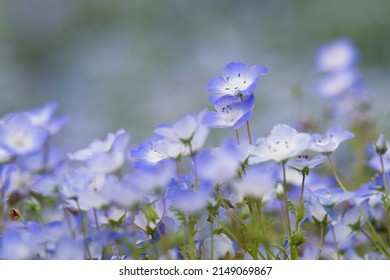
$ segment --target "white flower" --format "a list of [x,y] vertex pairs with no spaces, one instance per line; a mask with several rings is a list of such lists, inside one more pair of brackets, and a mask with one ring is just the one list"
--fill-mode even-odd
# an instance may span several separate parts
[[125,158],[125,150],[130,138],[128,134],[123,130],[118,130],[115,135],[111,133],[107,135],[107,139],[103,141],[99,140],[95,140],[85,149],[80,150],[73,153],[67,155],[72,160],[85,161],[87,164],[93,171],[101,173],[109,173],[114,171],[118,169],[123,165]]
[[[235,253],[234,251],[233,242],[224,234],[220,234],[218,235],[214,235],[213,238],[213,258],[214,260],[223,259],[228,253],[230,257],[230,258],[234,257]],[[211,239],[212,237],[209,238],[203,241],[203,243],[201,247],[201,259],[211,260]]]
[[261,138],[256,141],[256,145],[250,147],[249,154],[250,154],[249,161],[250,164],[254,164],[264,162],[271,160],[278,162],[282,162],[287,160],[300,154],[308,148],[311,141],[311,135],[304,133],[299,133],[293,128],[287,125],[280,124],[275,126],[272,130],[268,138]]
[[310,149],[316,152],[325,153],[330,153],[337,149],[340,143],[355,136],[354,133],[347,131],[342,131],[341,129],[333,128],[329,130],[328,130],[325,136],[322,136],[318,134],[313,134],[312,136],[313,140],[310,146]]

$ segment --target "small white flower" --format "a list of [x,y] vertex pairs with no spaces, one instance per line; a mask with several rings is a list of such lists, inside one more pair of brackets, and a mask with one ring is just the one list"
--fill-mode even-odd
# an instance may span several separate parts
[[278,162],[282,162],[287,160],[300,154],[308,148],[311,140],[311,135],[304,133],[299,133],[293,128],[287,125],[279,124],[272,129],[270,134],[268,138],[262,138],[258,139],[255,146],[251,146],[249,152],[250,153],[249,162],[250,164],[254,164],[264,162],[271,160]]
[[313,151],[326,154],[335,151],[338,147],[340,143],[355,136],[354,133],[347,131],[342,131],[341,129],[333,128],[329,130],[328,130],[325,136],[322,136],[318,134],[314,134],[312,135],[313,141],[311,142],[310,149]]

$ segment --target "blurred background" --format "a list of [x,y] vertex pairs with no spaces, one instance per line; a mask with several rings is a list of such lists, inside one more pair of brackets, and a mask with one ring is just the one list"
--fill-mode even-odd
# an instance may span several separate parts
[[[323,44],[342,36],[350,38],[359,49],[362,56],[358,65],[372,101],[370,112],[378,121],[376,129],[386,131],[390,128],[388,106],[390,58],[390,0],[331,0],[323,1],[301,0],[260,0],[256,1],[208,0],[186,1],[179,0],[153,1],[135,0],[129,1],[83,0],[3,0],[0,4],[0,115],[41,106],[50,101],[59,102],[59,114],[69,115],[70,121],[56,137],[56,141],[68,152],[83,148],[94,138],[105,138],[106,134],[123,128],[132,134],[132,145],[150,137],[155,126],[161,123],[174,123],[188,113],[212,107],[208,102],[208,93],[205,86],[210,79],[221,74],[222,68],[231,61],[243,61],[249,65],[260,64],[268,67],[270,75],[262,76],[256,91],[257,99],[254,116],[251,122],[253,137],[266,136],[276,123],[290,123],[293,118],[306,115],[317,117],[325,101],[315,95],[314,86],[320,75],[315,72],[314,59],[316,49]],[[219,143],[223,136],[235,136],[228,130],[212,131],[211,140]],[[299,100],[291,93],[299,89]]]

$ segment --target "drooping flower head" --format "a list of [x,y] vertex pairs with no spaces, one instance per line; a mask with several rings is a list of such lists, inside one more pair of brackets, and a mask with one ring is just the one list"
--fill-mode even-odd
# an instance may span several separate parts
[[305,174],[308,174],[310,169],[314,168],[322,163],[326,160],[326,156],[316,156],[310,159],[306,156],[299,156],[296,158],[290,159],[287,163],[287,165],[293,169],[294,169]]
[[210,100],[213,104],[217,100],[224,95],[238,96],[249,95],[254,93],[259,77],[264,74],[267,74],[268,72],[267,68],[263,66],[257,65],[249,67],[244,63],[240,62],[231,62],[225,66],[222,72],[222,76],[218,76],[209,81],[207,85],[207,89],[211,92],[217,94],[210,96]]
[[279,163],[283,162],[300,154],[308,148],[311,141],[311,135],[304,133],[299,133],[293,128],[287,125],[283,124],[279,124],[274,127],[271,131],[270,135],[266,138],[260,138],[256,141],[256,145],[250,147],[249,154],[250,154],[249,161],[250,164],[254,164],[268,161],[273,160]]
[[327,154],[332,152],[336,150],[341,142],[354,137],[354,133],[348,131],[344,131],[340,129],[336,128],[333,128],[328,130],[325,136],[321,136],[320,134],[314,134],[312,135],[313,141],[311,142],[310,149],[316,152]]
[[204,118],[204,123],[210,127],[217,128],[224,128],[229,127],[233,130],[237,129],[244,125],[249,119],[253,113],[253,108],[255,104],[255,98],[254,93],[248,96],[243,98],[242,100],[230,95],[224,96],[217,100],[214,104],[216,112],[207,112]]

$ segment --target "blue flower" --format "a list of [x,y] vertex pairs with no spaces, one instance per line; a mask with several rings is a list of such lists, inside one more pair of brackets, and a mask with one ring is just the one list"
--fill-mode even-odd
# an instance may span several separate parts
[[322,78],[319,82],[317,86],[318,94],[323,97],[328,98],[336,97],[350,89],[354,87],[359,88],[361,79],[359,72],[355,69],[343,70],[345,71],[330,74]]
[[117,170],[121,168],[124,163],[125,159],[125,151],[130,138],[128,134],[123,130],[118,130],[115,134],[109,133],[105,141],[95,140],[85,149],[80,150],[73,153],[69,153],[68,156],[71,160],[85,161],[91,170],[101,173],[109,173]]
[[267,68],[263,66],[257,65],[249,67],[244,63],[240,62],[232,62],[227,65],[224,68],[221,76],[216,77],[209,81],[207,88],[210,92],[219,94],[210,97],[210,101],[213,103],[218,100],[221,96],[226,95],[240,96],[241,95],[249,95],[254,93],[259,77],[264,74],[267,74],[268,72]]
[[217,128],[224,128],[229,127],[233,130],[237,129],[244,125],[249,119],[253,112],[253,108],[255,104],[255,97],[253,93],[242,100],[230,95],[224,96],[217,100],[214,104],[215,108],[217,112],[207,112],[204,118],[204,122],[207,126]]
[[224,234],[222,233],[223,234],[218,234],[208,238],[204,240],[200,249],[201,251],[201,259],[208,260],[212,259],[211,258],[211,251],[213,248],[213,258],[214,260],[218,260],[223,259],[228,255],[228,257],[232,258],[236,255],[235,254],[233,243],[231,239]]
[[346,38],[340,38],[326,44],[322,46],[317,50],[316,57],[316,67],[318,71],[325,72],[332,72],[344,70],[354,65],[358,61],[359,57],[359,53],[358,51],[350,39]]
[[329,213],[328,212],[320,202],[319,198],[317,196],[311,195],[305,200],[304,205],[305,207],[308,215],[310,219],[315,221],[322,222],[326,217]]
[[242,159],[242,154],[241,147],[237,145],[233,139],[230,140],[226,141],[221,145],[223,146],[217,148],[204,150],[197,154],[196,159],[198,170],[197,168],[199,179],[215,183],[222,183],[227,182],[236,176],[239,167]]
[[39,108],[35,108],[25,112],[28,117],[33,125],[44,128],[48,131],[50,135],[56,134],[62,127],[62,126],[68,122],[68,117],[64,116],[57,117],[53,117],[54,112],[57,110],[58,106],[57,102],[50,102]]
[[314,168],[322,163],[326,160],[326,156],[314,156],[314,157],[310,159],[306,156],[299,156],[296,158],[290,159],[287,163],[288,166],[298,171],[308,173],[310,169]]
[[46,142],[48,138],[48,132],[44,129],[40,127],[35,126],[27,116],[26,114],[22,113],[16,113],[4,118],[0,121],[0,146],[8,150],[8,151],[16,156],[24,156],[32,154],[40,150]]
[[168,194],[167,200],[170,202],[170,206],[178,209],[185,213],[195,213],[205,209],[210,202],[213,189],[210,184],[201,182],[196,190],[190,189],[191,188],[183,189],[175,188],[171,188]]
[[176,157],[180,155],[187,155],[191,154],[191,149],[193,153],[194,152],[202,148],[207,138],[209,131],[208,127],[203,123],[203,119],[206,112],[206,110],[202,110],[199,114],[192,113],[187,115],[183,118],[173,125],[169,125],[165,124],[159,126],[154,130],[155,134],[165,137],[169,142],[167,143],[175,145],[179,147],[185,146],[185,150],[178,149]]
[[137,147],[131,150],[130,157],[135,160],[134,164],[136,167],[149,164],[155,164],[165,159],[172,158],[176,158],[181,155],[188,153],[188,149],[184,143],[180,142],[173,142],[166,138],[159,135],[155,135],[151,138],[143,142]]
[[313,134],[312,136],[313,140],[309,148],[313,151],[326,154],[335,151],[338,147],[340,143],[355,136],[354,133],[347,131],[343,131],[337,128],[333,128],[328,130],[325,136],[322,136],[318,134]]
[[233,183],[233,188],[235,191],[237,196],[237,200],[241,202],[244,197],[250,197],[261,198],[264,202],[269,201],[271,197],[274,193],[276,188],[276,183],[272,176],[272,174],[262,166],[250,166],[245,170],[245,174],[241,180],[238,180]]
[[279,163],[287,160],[296,156],[300,154],[308,148],[311,141],[311,135],[304,133],[299,133],[293,128],[287,125],[279,124],[274,127],[271,131],[270,135],[266,138],[260,138],[256,141],[256,145],[250,147],[249,154],[250,152],[249,163],[254,164],[268,161],[273,160]]

